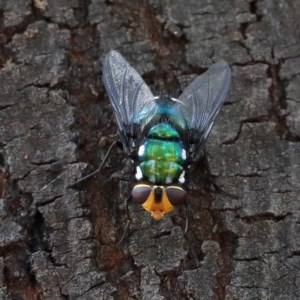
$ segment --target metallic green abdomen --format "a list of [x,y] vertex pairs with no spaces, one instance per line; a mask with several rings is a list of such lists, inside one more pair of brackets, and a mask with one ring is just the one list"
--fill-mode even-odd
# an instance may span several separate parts
[[184,152],[179,142],[167,141],[156,139],[149,139],[142,145],[145,147],[141,147],[139,153],[140,161],[151,160],[171,162],[176,162],[181,164],[184,162],[184,158],[182,156],[182,152]]
[[146,160],[146,161],[141,162],[140,167],[145,178],[151,182],[153,182],[157,184],[169,184],[175,181],[177,181],[180,175],[183,171],[183,169],[181,165],[175,162],[162,161],[154,160]]
[[149,137],[152,137],[160,139],[168,139],[172,138],[175,139],[179,139],[179,135],[177,131],[170,125],[166,123],[161,123],[157,125],[152,127],[149,131],[148,134]]
[[178,132],[171,126],[167,123],[159,123],[150,129],[147,135],[147,139],[139,148],[138,154],[140,163],[137,169],[136,177],[138,180],[143,179],[147,180],[156,184],[168,184],[176,182],[184,183],[184,171],[183,166],[186,159],[186,152],[180,141]]

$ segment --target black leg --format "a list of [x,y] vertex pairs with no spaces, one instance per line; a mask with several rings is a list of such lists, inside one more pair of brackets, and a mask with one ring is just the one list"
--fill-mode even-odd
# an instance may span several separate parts
[[80,183],[87,180],[88,179],[92,177],[99,172],[100,172],[110,153],[113,147],[117,145],[117,141],[114,141],[109,148],[104,158],[99,166],[96,170],[84,177],[76,181],[68,186],[69,188],[73,188],[74,187]]

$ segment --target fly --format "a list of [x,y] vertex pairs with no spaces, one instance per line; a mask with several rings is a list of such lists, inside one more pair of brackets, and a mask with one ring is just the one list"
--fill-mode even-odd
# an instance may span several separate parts
[[148,86],[137,72],[124,58],[120,53],[113,50],[105,56],[103,68],[103,81],[114,111],[115,117],[124,151],[133,161],[136,167],[135,177],[137,181],[132,190],[133,201],[142,205],[144,209],[150,212],[153,218],[160,219],[175,206],[180,204],[187,199],[187,193],[184,189],[185,175],[188,168],[200,158],[204,143],[210,132],[215,119],[228,95],[231,79],[231,72],[227,63],[221,60],[213,65],[204,73],[196,78],[183,92],[177,99],[166,96],[154,96]]

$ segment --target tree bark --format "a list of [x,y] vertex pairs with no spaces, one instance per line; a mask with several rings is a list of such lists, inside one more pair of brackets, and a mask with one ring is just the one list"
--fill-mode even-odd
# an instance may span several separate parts
[[[0,180],[0,299],[7,299],[294,299],[300,299],[300,135],[300,33],[300,9],[297,0],[212,1],[174,0],[125,1],[83,0],[60,1],[32,0],[0,0],[0,161],[1,165]],[[75,188],[67,187],[99,165],[111,143],[117,139],[112,110],[101,80],[101,63],[103,55],[111,49],[117,49],[127,58],[154,90],[177,95],[192,79],[221,58],[230,64],[233,74],[231,95],[221,111],[206,146],[205,156],[189,176],[189,204],[180,206],[159,221],[155,221],[138,205],[126,201],[131,192],[133,171],[121,149],[114,150],[101,173]]]

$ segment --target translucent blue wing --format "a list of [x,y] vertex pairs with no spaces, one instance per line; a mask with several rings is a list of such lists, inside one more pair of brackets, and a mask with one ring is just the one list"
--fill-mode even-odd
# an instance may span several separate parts
[[153,115],[155,110],[155,104],[154,97],[150,89],[137,72],[124,58],[121,54],[113,50],[112,50],[105,57],[103,69],[103,81],[113,107],[117,123],[118,128],[125,152],[129,155],[134,147],[134,140],[137,126],[142,123],[147,123],[147,119]]
[[196,78],[183,92],[180,96],[179,99],[178,105],[182,115],[186,122],[189,129],[190,154],[193,160],[196,160],[201,149],[211,130],[214,121],[222,105],[228,96],[231,79],[231,72],[228,64],[224,61],[219,61],[213,65],[204,73]]

